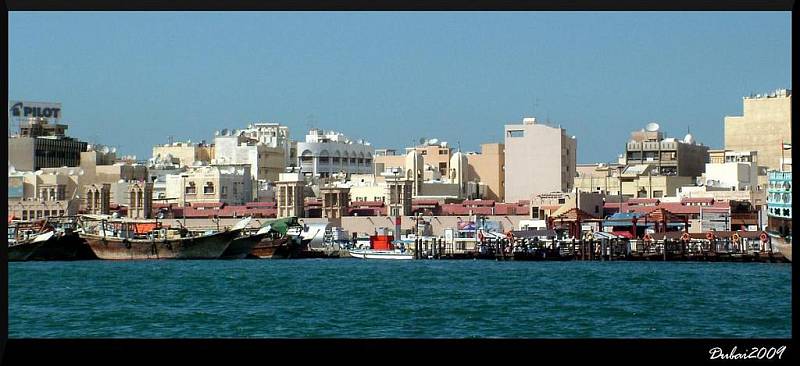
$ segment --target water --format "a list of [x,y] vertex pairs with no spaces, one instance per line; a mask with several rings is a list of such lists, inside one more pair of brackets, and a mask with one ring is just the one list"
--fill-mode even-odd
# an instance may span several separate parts
[[226,338],[329,338],[413,337],[418,338],[517,338],[608,337],[612,338],[711,337],[791,337],[791,265],[750,263],[572,262],[419,261],[307,260],[14,262],[9,264],[9,337]]

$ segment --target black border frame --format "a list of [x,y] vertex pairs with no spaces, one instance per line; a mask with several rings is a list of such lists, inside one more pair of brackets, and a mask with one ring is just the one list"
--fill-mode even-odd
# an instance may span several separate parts
[[[761,362],[789,362],[794,359],[793,338],[777,339],[515,339],[226,339],[8,339],[8,271],[7,250],[0,250],[0,276],[2,283],[0,324],[6,324],[0,331],[0,364],[36,364],[51,361],[86,364],[107,364],[121,361],[128,362],[159,363],[166,361],[213,363],[270,363],[284,360],[288,363],[315,357],[328,362],[389,362],[443,360],[452,362],[466,360],[477,362],[519,362],[530,363],[549,358],[559,362],[573,360],[597,361],[601,359],[642,363],[691,361],[696,362],[738,362],[742,360],[709,360],[709,349],[720,346],[726,354],[735,346],[739,353],[752,347],[788,347],[782,359]],[[328,2],[318,1],[267,1],[245,0],[216,1],[156,0],[138,2],[118,0],[82,0],[57,2],[45,0],[7,0],[4,20],[8,23],[8,11],[49,10],[267,10],[334,11],[368,10],[415,11],[443,10],[456,11],[482,10],[523,11],[579,10],[584,11],[710,11],[793,11],[794,0],[675,0],[667,2],[654,0],[554,1],[479,1],[419,0],[403,1],[393,0],[376,2],[360,0]],[[792,321],[794,335],[795,321],[793,316]]]

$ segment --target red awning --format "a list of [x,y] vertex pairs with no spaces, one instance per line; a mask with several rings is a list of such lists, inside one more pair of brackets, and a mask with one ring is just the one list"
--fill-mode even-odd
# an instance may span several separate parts
[[615,235],[631,239],[633,238],[633,234],[629,231],[612,231],[611,233]]

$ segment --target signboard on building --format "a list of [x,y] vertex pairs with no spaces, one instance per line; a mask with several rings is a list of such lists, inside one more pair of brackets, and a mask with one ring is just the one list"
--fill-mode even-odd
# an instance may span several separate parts
[[8,199],[19,199],[23,198],[24,190],[23,177],[19,176],[20,177],[8,177]]
[[31,118],[44,118],[56,121],[60,120],[62,116],[62,110],[61,103],[42,102],[20,101],[9,101],[9,115],[10,119],[21,120]]

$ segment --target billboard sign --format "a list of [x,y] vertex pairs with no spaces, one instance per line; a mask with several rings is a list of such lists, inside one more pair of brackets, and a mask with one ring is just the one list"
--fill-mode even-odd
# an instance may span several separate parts
[[19,176],[20,177],[8,177],[8,198],[15,198],[19,199],[23,198],[24,190],[23,181],[23,177]]
[[51,120],[60,120],[62,108],[60,103],[39,102],[21,101],[9,101],[9,114],[12,119],[44,118]]

